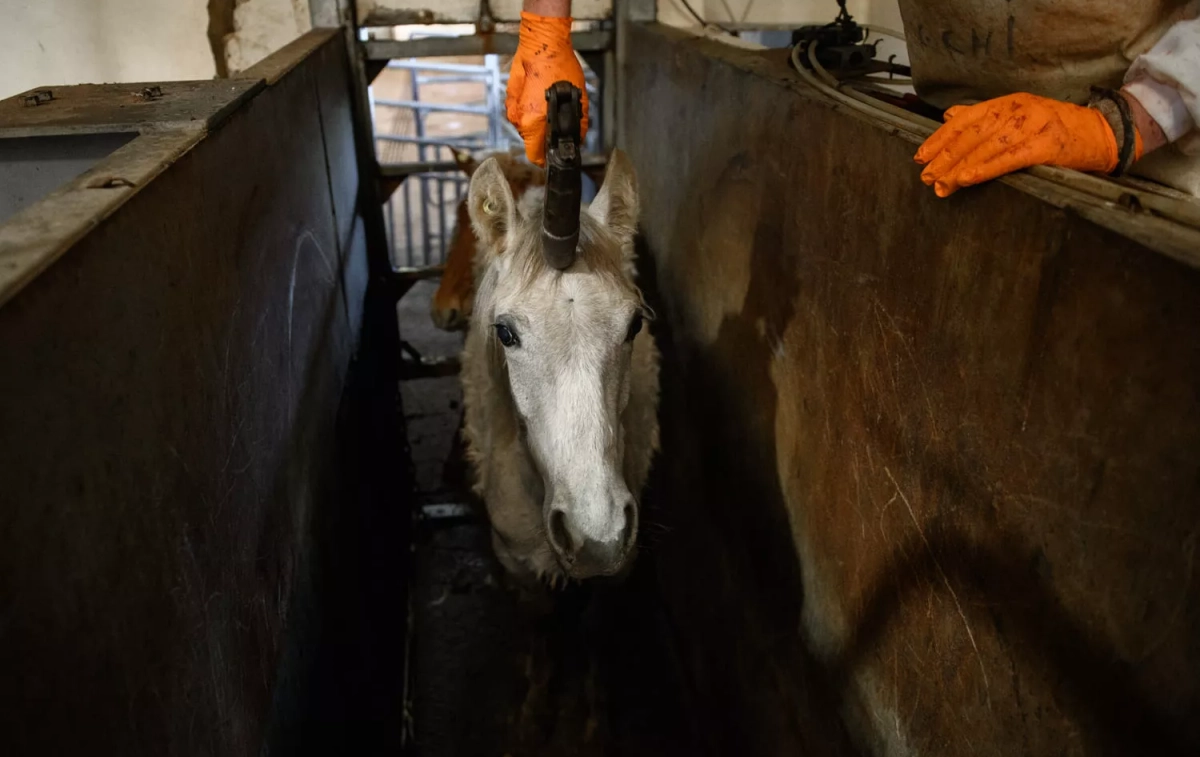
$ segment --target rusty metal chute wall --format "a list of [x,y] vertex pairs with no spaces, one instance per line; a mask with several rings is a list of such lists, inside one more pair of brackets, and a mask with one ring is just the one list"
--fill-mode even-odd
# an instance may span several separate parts
[[848,754],[856,746],[872,754],[1196,754],[1200,746],[1200,590],[1193,576],[1200,512],[1200,277],[1196,269],[999,182],[941,201],[919,182],[910,141],[832,106],[797,83],[780,54],[737,51],[656,26],[631,27],[623,104],[627,112],[654,107],[654,119],[630,119],[624,141],[640,173],[648,278],[664,314],[662,498],[672,536],[657,546],[662,590],[694,678],[699,721],[711,723],[720,754]]
[[[354,133],[350,57],[341,31],[313,32],[245,75],[266,80],[224,120],[90,231],[0,309],[0,595],[2,602],[0,721],[5,754],[260,754],[269,740],[287,754],[313,729],[298,727],[301,690],[311,684],[312,646],[318,635],[328,643],[340,629],[315,625],[330,532],[387,530],[382,523],[357,526],[360,490],[374,486],[360,470],[375,454],[341,431],[355,409],[341,402],[364,319],[367,261]],[[380,573],[387,567],[357,541],[334,560],[341,568],[372,560]],[[363,663],[378,628],[347,640],[347,667]],[[400,716],[370,712],[360,734]],[[395,651],[369,661],[378,670],[395,663]],[[394,647],[402,646],[403,607],[397,610]],[[339,623],[364,610],[349,598]],[[401,480],[404,462],[396,457],[386,474]],[[363,692],[330,692],[331,701]]]

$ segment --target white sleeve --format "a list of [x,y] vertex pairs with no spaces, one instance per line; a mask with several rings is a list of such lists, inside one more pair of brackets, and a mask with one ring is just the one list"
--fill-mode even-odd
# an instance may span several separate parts
[[1136,98],[1163,130],[1169,141],[1174,142],[1192,130],[1200,120],[1200,19],[1189,19],[1177,23],[1147,52],[1136,59],[1126,74],[1123,91]]

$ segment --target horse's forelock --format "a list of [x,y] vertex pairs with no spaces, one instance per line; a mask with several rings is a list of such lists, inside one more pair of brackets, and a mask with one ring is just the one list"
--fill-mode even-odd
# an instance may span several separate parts
[[[496,299],[499,282],[498,260],[500,255],[511,256],[510,269],[517,278],[515,285],[518,294],[528,293],[545,276],[552,276],[552,285],[556,286],[564,273],[551,267],[545,260],[541,235],[541,198],[537,195],[531,198],[527,195],[519,205],[516,221],[510,235],[508,249],[490,251],[489,260],[477,284],[475,313],[489,353],[499,360],[503,352],[498,345],[491,323],[496,314]],[[581,215],[580,242],[577,257],[587,268],[590,274],[599,276],[644,304],[643,294],[624,269],[619,242],[585,211]]]
[[[582,262],[590,273],[609,279],[617,286],[635,292],[637,288],[623,270],[620,246],[616,239],[588,214],[582,213],[580,220],[580,236],[576,259]],[[558,280],[564,272],[550,266],[544,257],[539,214],[532,217],[521,219],[517,243],[510,252],[514,255],[513,264],[521,277],[517,285],[520,291],[526,291],[544,276],[549,275]]]

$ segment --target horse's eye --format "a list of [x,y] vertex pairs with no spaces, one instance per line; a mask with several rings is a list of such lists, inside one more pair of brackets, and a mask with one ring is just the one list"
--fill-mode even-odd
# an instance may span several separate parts
[[518,345],[519,341],[515,333],[507,326],[503,324],[495,324],[494,326],[497,337],[502,344],[506,347],[512,347]]
[[625,341],[631,343],[640,331],[643,325],[643,316],[639,313],[634,317],[629,326]]

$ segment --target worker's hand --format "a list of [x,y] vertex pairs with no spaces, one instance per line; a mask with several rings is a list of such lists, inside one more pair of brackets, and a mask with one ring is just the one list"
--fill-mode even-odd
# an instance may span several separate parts
[[963,187],[977,184],[1033,165],[1053,165],[1083,171],[1109,173],[1118,166],[1119,150],[1112,127],[1100,111],[1025,93],[1017,93],[969,106],[955,106],[945,112],[945,122],[919,149],[914,158],[917,163],[927,165],[920,176],[926,185],[933,185],[938,197],[946,197]]
[[520,133],[525,143],[527,158],[536,165],[543,166],[545,162],[546,105],[545,92],[556,81],[567,80],[582,91],[581,139],[586,133],[588,126],[588,101],[583,71],[571,45],[571,19],[541,16],[522,11],[518,47],[513,59],[507,90],[506,104],[507,116]]

